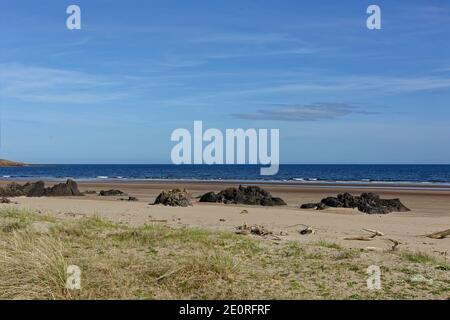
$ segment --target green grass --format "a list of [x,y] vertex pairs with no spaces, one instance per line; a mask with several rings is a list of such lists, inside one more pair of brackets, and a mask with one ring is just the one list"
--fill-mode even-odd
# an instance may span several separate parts
[[342,250],[342,246],[338,244],[330,242],[323,240],[321,240],[317,242],[314,244],[320,247],[329,248],[340,250]]
[[[268,239],[188,228],[175,229],[159,224],[150,224],[136,228],[95,217],[87,218],[59,219],[41,214],[12,210],[0,210],[0,298],[5,299],[23,298],[28,299],[372,299],[447,298],[450,281],[447,263],[425,254],[402,252],[398,254],[378,252],[362,254],[333,243],[322,241],[312,244],[302,244],[293,241],[276,244]],[[366,268],[373,263],[382,266],[382,290],[377,292],[366,290]],[[78,265],[81,270],[81,290],[69,290],[65,288],[67,265]],[[36,221],[52,224],[47,233],[36,233],[32,227]],[[432,283],[419,284],[409,281],[413,274],[421,274],[428,279],[433,279]]]
[[410,262],[422,264],[427,264],[432,263],[436,264],[437,262],[435,258],[425,253],[421,252],[404,252],[401,254],[403,258]]

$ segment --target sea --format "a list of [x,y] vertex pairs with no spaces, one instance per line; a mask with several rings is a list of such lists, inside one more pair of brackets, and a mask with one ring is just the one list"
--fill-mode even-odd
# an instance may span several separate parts
[[107,164],[103,165],[97,164],[45,164],[22,167],[0,167],[0,179],[7,180],[63,180],[69,178],[82,181],[94,180],[175,180],[210,181],[231,181],[305,183],[362,183],[366,184],[387,183],[427,184],[450,185],[450,165],[337,165],[329,165],[289,164],[281,165],[278,174],[271,176],[260,176],[260,165],[188,165],[154,164],[149,165],[123,164],[117,165]]

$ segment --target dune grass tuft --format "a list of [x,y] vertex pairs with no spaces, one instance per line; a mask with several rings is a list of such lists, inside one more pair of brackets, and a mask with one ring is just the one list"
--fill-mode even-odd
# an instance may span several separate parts
[[[423,254],[402,252],[398,253],[373,252],[362,254],[333,243],[323,242],[308,244],[293,242],[274,243],[267,239],[227,233],[185,228],[175,229],[159,224],[152,224],[136,227],[118,224],[97,217],[74,219],[57,219],[50,216],[14,210],[0,210],[0,298],[5,299],[344,299],[368,299],[447,298],[450,279],[446,263]],[[374,292],[366,288],[366,268],[374,263],[382,268],[382,290]],[[77,265],[81,271],[81,290],[65,289],[68,265]],[[431,281],[419,285],[410,279],[418,274]],[[37,223],[51,226],[42,230],[33,227]]]

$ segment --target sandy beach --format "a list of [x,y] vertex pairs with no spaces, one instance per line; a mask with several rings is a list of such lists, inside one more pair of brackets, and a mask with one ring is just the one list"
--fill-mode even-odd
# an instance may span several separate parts
[[[279,207],[269,207],[199,203],[197,197],[209,191],[219,191],[227,187],[237,187],[237,183],[199,182],[146,182],[92,181],[94,182],[79,182],[80,191],[96,191],[112,189],[120,189],[128,195],[136,197],[140,200],[135,202],[119,200],[125,196],[114,196],[102,197],[97,194],[92,194],[81,197],[52,197],[32,198],[20,197],[12,199],[17,203],[0,205],[4,207],[14,207],[70,219],[75,219],[82,216],[100,216],[116,222],[137,226],[154,223],[159,223],[178,228],[201,228],[211,230],[235,231],[236,227],[245,224],[250,225],[254,224],[261,225],[273,232],[272,240],[277,241],[293,240],[303,243],[315,242],[323,240],[334,242],[348,248],[361,248],[372,247],[382,250],[390,248],[392,244],[388,239],[393,239],[400,242],[399,249],[424,252],[449,259],[450,239],[430,239],[423,235],[450,228],[450,190],[438,188],[415,189],[408,186],[359,186],[264,184],[259,184],[263,188],[286,201],[287,206]],[[298,209],[300,203],[317,202],[324,197],[337,195],[344,192],[359,194],[363,192],[374,192],[385,198],[399,198],[412,211],[403,213],[392,213],[384,215],[368,215],[352,209],[330,208],[322,211]],[[185,188],[192,194],[194,201],[192,207],[167,207],[160,205],[151,205],[160,191],[175,188]],[[361,229],[374,229],[386,234],[371,241],[344,240],[343,238],[368,234]],[[316,234],[300,235],[298,231],[305,224],[316,230]],[[12,181],[1,181],[0,186],[6,185]],[[50,186],[55,182],[45,182]],[[245,209],[247,213],[240,213]]]

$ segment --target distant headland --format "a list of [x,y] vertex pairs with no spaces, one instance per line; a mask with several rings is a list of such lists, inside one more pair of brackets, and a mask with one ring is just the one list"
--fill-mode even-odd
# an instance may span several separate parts
[[3,159],[0,159],[0,167],[20,167],[27,166],[27,164],[21,162],[17,162]]

